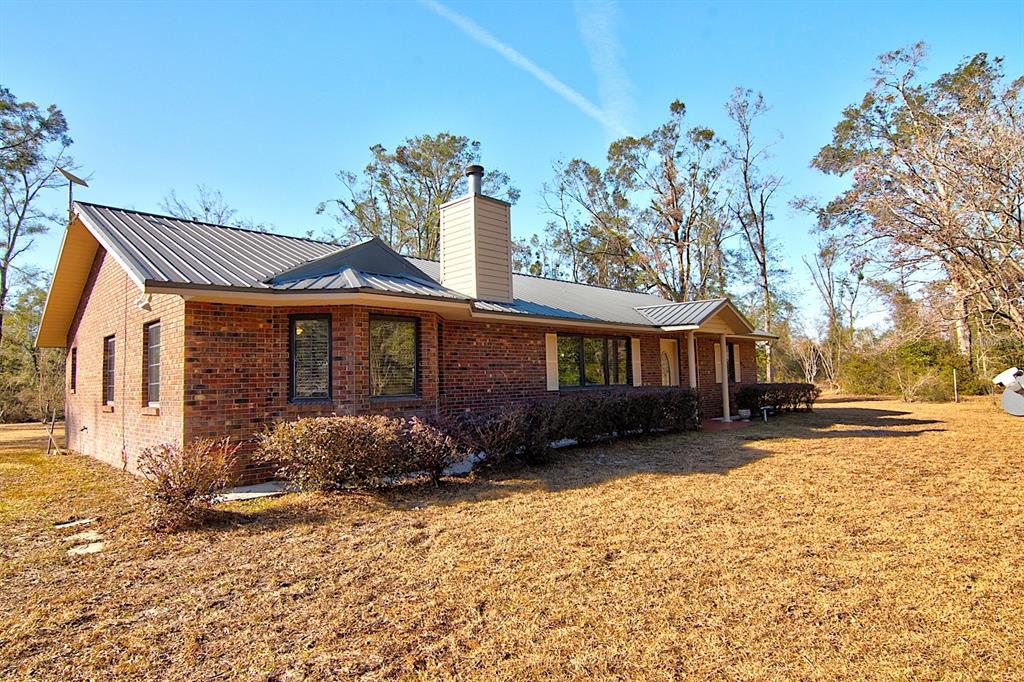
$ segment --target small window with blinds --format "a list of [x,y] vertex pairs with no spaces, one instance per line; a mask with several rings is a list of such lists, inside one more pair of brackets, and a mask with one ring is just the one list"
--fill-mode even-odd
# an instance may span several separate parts
[[383,398],[394,397],[409,397],[418,395],[418,318],[382,316],[370,316],[370,380],[371,396]]
[[145,342],[143,366],[143,383],[146,405],[150,407],[158,407],[160,402],[160,373],[161,351],[161,326],[159,320],[144,325],[144,338]]
[[115,397],[116,357],[116,336],[109,336],[104,338],[103,345],[102,382],[102,398],[103,404],[113,406]]
[[331,396],[331,318],[329,314],[319,315],[293,315],[290,319],[290,399],[297,402],[330,400]]

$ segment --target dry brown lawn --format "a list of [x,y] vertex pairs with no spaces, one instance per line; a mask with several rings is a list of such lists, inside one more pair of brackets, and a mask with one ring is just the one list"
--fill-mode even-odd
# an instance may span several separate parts
[[[295,495],[232,506],[232,517],[215,527],[170,536],[145,532],[134,479],[80,456],[42,456],[21,427],[4,427],[0,465],[0,677],[15,679],[529,679],[1020,679],[1024,666],[1024,421],[1005,416],[987,400],[958,405],[913,405],[881,401],[822,403],[816,412],[725,432],[683,435],[563,452],[557,465],[446,483],[439,489],[419,485],[387,495]],[[96,555],[68,557],[64,537],[80,529],[56,530],[52,525],[67,518],[96,516],[107,547]]]

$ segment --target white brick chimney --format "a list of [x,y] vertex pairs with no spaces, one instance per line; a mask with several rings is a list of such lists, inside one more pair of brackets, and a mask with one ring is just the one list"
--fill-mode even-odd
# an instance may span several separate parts
[[480,194],[484,167],[470,164],[466,169],[469,182],[469,193],[465,196],[442,205],[440,221],[440,243],[441,285],[475,299],[499,302],[513,301],[510,206],[507,202]]

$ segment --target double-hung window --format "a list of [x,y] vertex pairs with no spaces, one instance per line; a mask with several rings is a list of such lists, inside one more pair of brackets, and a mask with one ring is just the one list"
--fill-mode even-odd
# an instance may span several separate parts
[[104,405],[113,405],[115,397],[116,357],[116,337],[112,335],[104,338],[103,343],[102,386],[102,400]]
[[559,334],[557,338],[559,387],[571,387],[627,385],[630,381],[631,362],[629,338],[617,337],[597,337]]
[[161,325],[159,321],[155,321],[144,326],[144,343],[143,386],[146,403],[149,407],[158,407],[160,400]]
[[372,397],[389,397],[414,396],[418,394],[418,318],[383,316],[371,316],[369,321],[370,335],[369,357],[370,361],[370,388]]
[[314,315],[295,315],[290,318],[290,400],[295,401],[312,401],[329,400],[331,396],[331,318],[329,314],[318,314]]

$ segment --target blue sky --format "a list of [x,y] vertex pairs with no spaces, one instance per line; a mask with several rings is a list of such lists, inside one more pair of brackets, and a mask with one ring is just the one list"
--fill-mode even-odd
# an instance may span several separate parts
[[[736,85],[762,90],[772,109],[762,128],[766,137],[781,135],[771,166],[787,180],[772,229],[785,244],[793,291],[806,293],[811,284],[799,257],[812,251],[808,220],[785,205],[792,196],[833,194],[843,185],[810,169],[807,162],[828,139],[843,107],[861,99],[877,54],[921,40],[929,44],[928,76],[934,77],[978,51],[1004,56],[1010,76],[1024,74],[1024,2],[916,3],[669,3],[303,2],[281,3],[60,3],[4,1],[0,3],[0,81],[20,99],[59,104],[70,122],[75,156],[92,187],[76,195],[90,201],[153,211],[171,188],[188,197],[198,183],[219,189],[240,214],[296,234],[330,227],[330,218],[313,214],[317,202],[338,195],[337,169],[360,170],[375,142],[391,148],[409,135],[446,130],[481,140],[484,165],[508,171],[523,194],[513,211],[513,233],[522,237],[544,229],[538,188],[551,177],[551,161],[580,157],[600,164],[610,141],[624,131],[640,135],[666,120],[668,103],[679,98],[687,104],[689,122],[727,131],[724,103]],[[52,268],[61,237],[54,229],[27,258],[42,267]],[[66,199],[55,195],[48,200],[57,208]]]

